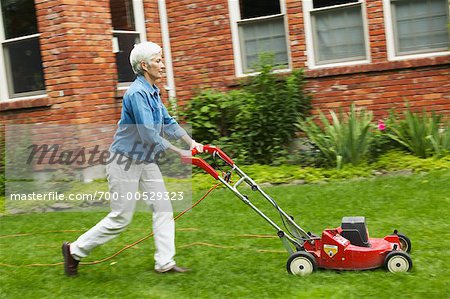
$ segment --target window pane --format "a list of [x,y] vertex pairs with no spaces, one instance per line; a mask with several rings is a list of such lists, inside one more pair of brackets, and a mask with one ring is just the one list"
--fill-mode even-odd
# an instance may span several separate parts
[[130,82],[134,81],[135,77],[134,73],[132,70],[129,60],[129,55],[135,44],[139,43],[139,34],[131,33],[115,33],[113,38],[117,38],[119,48],[119,52],[116,53],[116,62],[118,74],[118,82]]
[[318,8],[332,6],[350,3],[358,2],[358,0],[313,0],[313,8]]
[[397,1],[393,2],[393,7],[395,12],[396,30],[396,38],[397,54],[410,53],[429,52],[439,50],[447,50],[449,46],[449,39],[447,26],[448,18],[447,0],[416,0],[414,1]]
[[261,53],[270,53],[274,55],[275,60],[274,62],[277,67],[288,67],[288,56],[287,51],[283,17],[278,17],[267,20],[261,20],[257,22],[246,22],[238,24],[239,28],[242,61],[244,72],[251,72],[258,60]]
[[15,94],[45,90],[43,71],[40,48],[38,38],[28,39],[4,44],[4,49],[6,65],[8,73],[8,78],[11,96]]
[[271,15],[280,14],[281,12],[279,0],[240,0],[240,5],[241,19],[245,19]]
[[135,24],[134,17],[132,0],[110,0],[110,4],[112,20],[112,25],[114,30],[122,30],[135,31]]
[[38,33],[37,22],[34,4],[34,0],[1,0],[1,7],[4,26],[5,34],[6,39],[9,39]]
[[317,64],[365,59],[365,43],[361,7],[357,6],[322,11],[312,12],[314,37],[314,44],[316,60]]

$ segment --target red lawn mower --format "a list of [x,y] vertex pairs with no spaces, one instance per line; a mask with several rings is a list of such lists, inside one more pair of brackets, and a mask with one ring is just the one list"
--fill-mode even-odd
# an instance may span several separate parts
[[[199,153],[194,149],[191,157],[181,159],[185,163],[190,163],[203,169],[215,179],[222,183],[246,204],[250,207],[276,229],[279,238],[290,255],[286,265],[288,273],[295,275],[305,275],[310,274],[318,268],[341,270],[361,270],[378,268],[383,266],[388,272],[409,272],[412,267],[412,261],[409,253],[411,249],[411,242],[409,238],[402,234],[397,233],[397,230],[383,238],[369,238],[368,232],[364,217],[343,217],[340,227],[324,230],[321,237],[305,231],[294,221],[293,217],[284,212],[275,201],[268,195],[249,177],[219,148],[205,144],[204,152],[210,154],[216,166],[215,168],[201,158],[193,157]],[[257,191],[279,212],[285,231],[268,217],[250,201],[248,196],[242,194],[237,188],[244,182],[250,186],[253,191]],[[217,170],[217,160],[222,160],[229,170],[221,176]],[[240,178],[234,183],[230,183],[231,173],[236,173]]]

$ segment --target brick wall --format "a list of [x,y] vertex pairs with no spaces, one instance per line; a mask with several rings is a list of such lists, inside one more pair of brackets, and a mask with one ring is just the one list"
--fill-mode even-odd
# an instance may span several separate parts
[[[117,78],[114,55],[112,51],[109,1],[51,0],[47,1],[37,0],[36,5],[47,92],[47,98],[22,101],[0,102],[1,109],[7,109],[2,112],[2,120],[9,122],[93,123],[104,122],[114,123],[119,118],[122,92],[117,92],[116,87]],[[449,56],[435,57],[391,62],[387,60],[382,0],[366,0],[369,32],[371,63],[349,67],[327,68],[305,71],[309,80],[308,89],[314,93],[315,108],[327,108],[350,104],[353,100],[362,105],[369,105],[380,114],[389,106],[402,106],[405,99],[409,100],[412,106],[424,107],[449,113]],[[212,88],[226,90],[235,87],[238,81],[235,77],[234,61],[228,5],[228,0],[200,0],[184,1],[166,0],[178,103],[184,105],[199,89]],[[302,7],[301,0],[286,0],[288,35],[293,68],[306,68],[306,47]],[[144,0],[144,8],[147,38],[162,45],[158,1],[154,0]],[[164,82],[160,86],[163,91]]]
[[[449,69],[450,56],[446,56],[396,61],[388,61],[382,2],[381,0],[367,0],[366,4],[371,60],[371,64],[308,70],[306,58],[306,46],[302,2],[297,0],[286,0],[286,7],[288,34],[292,66],[296,68],[305,68],[309,82],[307,87],[314,95],[313,103],[316,110],[348,106],[353,102],[362,106],[368,106],[378,116],[384,115],[390,107],[403,108],[405,100],[410,101],[410,106],[439,111],[450,114],[450,78]],[[227,0],[203,1],[199,0],[184,2],[167,0],[167,4],[178,101],[183,104],[201,88],[214,88],[225,90],[236,87],[239,81],[234,76],[234,59],[232,47],[231,32]]]
[[310,70],[306,72],[309,80],[308,89],[313,92],[314,96],[313,104],[316,109],[326,109],[342,107],[348,107],[354,101],[356,105],[367,107],[373,111],[376,117],[386,116],[391,108],[399,111],[405,107],[406,100],[413,109],[420,110],[424,109],[429,111],[433,110],[448,114],[450,114],[450,56],[445,56],[395,61],[388,61],[382,1],[378,0],[366,0],[366,17],[368,21],[368,27],[371,63],[367,64],[348,67],[326,68],[319,70]]
[[[46,97],[32,100],[20,100],[0,102],[2,110],[2,122],[12,129],[12,124],[22,123],[35,125],[29,127],[26,131],[31,135],[28,142],[36,144],[52,144],[57,143],[65,149],[73,150],[81,146],[89,150],[99,144],[103,149],[110,144],[114,128],[105,124],[112,124],[116,123],[120,113],[120,104],[115,98],[117,79],[114,55],[112,51],[112,31],[109,0],[92,0],[88,1],[74,0],[36,0],[35,4],[40,36],[40,41],[46,87]],[[76,165],[82,167],[86,165]]]
[[226,89],[226,78],[234,76],[234,66],[230,24],[227,0],[212,0],[172,1],[168,0],[167,5],[167,11],[169,19],[169,26],[177,97],[182,105],[198,90],[205,88],[211,88]]
[[20,100],[2,104],[4,119],[8,122],[28,122],[72,123],[79,124],[84,123],[115,122],[118,109],[114,97],[116,86],[116,73],[114,55],[112,51],[109,1],[105,0],[96,1],[60,0],[52,0],[48,1],[36,0],[36,7],[44,72],[47,94],[47,98],[32,100]]
[[378,117],[385,117],[391,108],[399,111],[405,107],[405,101],[408,101],[410,107],[416,110],[432,110],[450,114],[450,71],[448,65],[438,65],[422,67],[351,74],[328,76],[311,78],[307,89],[313,93],[313,104],[318,109],[335,109],[339,107],[349,107],[353,101],[358,106],[367,107],[374,111],[374,115]]

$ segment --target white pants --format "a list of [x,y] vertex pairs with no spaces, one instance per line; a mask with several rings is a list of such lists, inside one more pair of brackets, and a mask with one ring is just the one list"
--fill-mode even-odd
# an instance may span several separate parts
[[[106,166],[110,195],[111,199],[110,202],[111,212],[104,218],[70,245],[70,250],[75,259],[80,259],[86,257],[94,248],[107,242],[115,238],[125,229],[132,219],[136,203],[135,199],[129,200],[139,189],[150,197],[158,192],[166,192],[166,188],[158,165],[154,163],[145,163],[139,164],[123,156],[117,156],[115,160],[110,163]],[[175,265],[174,257],[175,253],[175,226],[173,216],[172,206],[170,200],[159,200],[149,201],[145,201],[151,205],[153,212],[153,225],[154,239],[156,250],[154,256],[156,270],[165,269]]]

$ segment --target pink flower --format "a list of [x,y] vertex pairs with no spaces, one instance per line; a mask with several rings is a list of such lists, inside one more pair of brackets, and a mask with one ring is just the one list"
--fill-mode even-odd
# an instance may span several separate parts
[[377,126],[380,131],[384,131],[386,128],[386,126],[383,120],[378,120],[378,124]]

